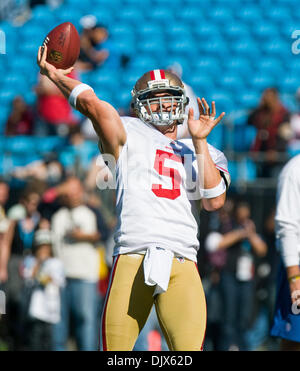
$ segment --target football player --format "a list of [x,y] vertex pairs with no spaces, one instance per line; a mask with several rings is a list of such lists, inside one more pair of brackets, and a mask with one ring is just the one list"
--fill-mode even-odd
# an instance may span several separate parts
[[275,218],[275,227],[277,243],[282,259],[282,263],[279,270],[277,286],[277,297],[276,301],[273,325],[271,331],[271,335],[282,339],[280,349],[283,350],[300,350],[300,319],[299,315],[300,311],[299,307],[300,289],[300,247],[299,233],[300,217],[300,175],[299,171],[300,161],[300,155],[297,155],[286,164],[279,175],[277,193],[277,202]]
[[206,302],[197,266],[197,251],[200,245],[197,236],[198,227],[192,208],[193,200],[201,198],[203,207],[211,212],[223,206],[230,179],[227,168],[227,161],[223,153],[208,144],[206,139],[211,130],[223,119],[224,112],[217,118],[215,102],[210,107],[204,99],[198,99],[200,117],[196,121],[192,108],[188,114],[188,125],[191,138],[180,141],[176,140],[177,128],[185,119],[184,113],[188,100],[181,80],[169,71],[156,70],[145,73],[136,83],[132,91],[132,107],[137,117],[120,117],[117,111],[108,103],[98,98],[91,87],[66,76],[71,70],[58,70],[46,62],[46,46],[39,49],[38,58],[39,71],[53,81],[68,99],[70,104],[90,119],[99,137],[102,153],[109,154],[115,159],[117,226],[115,236],[114,258],[109,285],[102,314],[101,349],[115,351],[132,350],[139,333],[143,327],[154,303],[160,325],[170,350],[202,350],[206,324]]

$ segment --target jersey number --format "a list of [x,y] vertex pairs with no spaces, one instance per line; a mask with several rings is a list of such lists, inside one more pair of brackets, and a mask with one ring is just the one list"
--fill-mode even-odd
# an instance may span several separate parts
[[180,188],[181,180],[181,176],[178,170],[164,166],[164,163],[166,159],[182,163],[182,159],[174,154],[160,150],[157,150],[155,159],[154,168],[158,173],[160,175],[166,176],[172,178],[172,189],[167,189],[163,188],[161,184],[152,184],[152,190],[157,197],[167,198],[173,200],[179,197],[181,193]]

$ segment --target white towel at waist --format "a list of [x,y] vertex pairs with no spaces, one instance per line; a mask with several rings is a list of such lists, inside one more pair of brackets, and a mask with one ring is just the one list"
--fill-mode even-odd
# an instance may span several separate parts
[[144,260],[143,264],[144,272],[145,284],[152,286],[156,285],[156,287],[153,296],[166,291],[168,287],[171,271],[174,254],[173,252],[157,246],[150,246],[147,250]]

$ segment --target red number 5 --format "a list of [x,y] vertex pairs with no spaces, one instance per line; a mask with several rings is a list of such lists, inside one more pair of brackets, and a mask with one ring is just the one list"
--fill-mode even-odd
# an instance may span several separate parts
[[167,159],[178,162],[182,162],[182,159],[175,154],[160,150],[157,150],[155,159],[154,168],[158,173],[160,175],[166,176],[172,178],[172,189],[167,189],[163,188],[161,184],[152,184],[152,190],[157,197],[167,198],[173,200],[179,197],[181,193],[180,187],[181,181],[181,176],[178,170],[164,166],[164,161]]

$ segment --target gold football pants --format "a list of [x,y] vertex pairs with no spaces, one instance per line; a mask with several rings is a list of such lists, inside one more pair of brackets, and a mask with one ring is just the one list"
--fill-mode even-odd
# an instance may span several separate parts
[[193,351],[202,350],[206,326],[206,301],[200,277],[195,262],[185,259],[174,258],[167,292],[153,296],[155,287],[146,285],[144,281],[143,260],[144,256],[137,254],[115,256],[102,315],[101,336],[101,350],[116,351],[125,351],[132,350],[137,338],[149,315],[153,304],[155,305],[158,320],[170,350],[175,351]]

